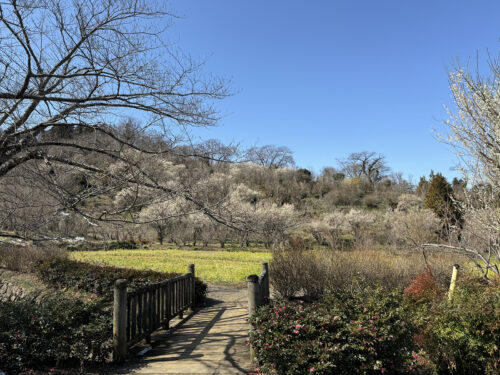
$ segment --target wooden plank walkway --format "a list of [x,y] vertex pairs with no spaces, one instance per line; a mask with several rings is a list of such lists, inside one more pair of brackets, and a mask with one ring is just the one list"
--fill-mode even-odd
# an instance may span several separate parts
[[161,332],[153,337],[153,349],[149,352],[136,363],[130,363],[117,372],[124,374],[246,374],[252,369],[249,358],[249,350],[245,343],[248,336],[247,309],[247,291],[243,288],[209,286],[207,307],[200,310],[178,326],[173,334]]

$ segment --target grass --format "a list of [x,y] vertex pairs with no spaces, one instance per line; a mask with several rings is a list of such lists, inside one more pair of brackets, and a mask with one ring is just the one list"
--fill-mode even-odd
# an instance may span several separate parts
[[236,283],[245,282],[247,277],[252,274],[261,274],[261,262],[271,260],[271,252],[227,251],[187,250],[169,249],[166,250],[124,250],[102,251],[90,251],[72,252],[70,256],[73,259],[90,263],[105,264],[118,267],[141,269],[148,269],[161,272],[167,272],[186,273],[189,264],[195,264],[196,270],[196,276],[206,282],[225,283]]
[[[219,283],[244,283],[248,275],[255,274],[259,275],[261,271],[261,262],[271,260],[272,253],[259,250],[251,251],[234,248],[211,250],[199,250],[191,248],[177,249],[169,248],[150,250],[128,250],[124,249],[103,251],[76,251],[69,254],[72,259],[97,264],[104,264],[119,267],[141,269],[148,269],[161,272],[169,272],[182,273],[187,272],[188,265],[192,263],[196,265],[196,275],[206,282]],[[393,252],[386,249],[337,251],[323,250],[317,250],[312,252],[323,259],[322,263],[338,276],[337,282],[343,285],[352,281],[354,277],[360,276],[369,283],[378,283],[405,286],[419,273],[425,271],[425,265],[421,252]],[[442,286],[448,286],[453,263],[461,263],[461,274],[475,271],[472,265],[465,257],[458,255],[429,252],[428,259],[434,274]]]

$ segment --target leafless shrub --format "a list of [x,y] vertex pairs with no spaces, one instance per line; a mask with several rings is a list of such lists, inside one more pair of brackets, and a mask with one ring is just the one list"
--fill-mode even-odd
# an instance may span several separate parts
[[305,251],[301,238],[292,238],[284,249],[275,251],[271,265],[271,280],[274,290],[280,295],[286,298],[291,298],[299,295],[306,298],[314,299],[321,297],[323,293],[355,288],[363,288],[373,285],[381,285],[390,289],[395,288],[404,288],[420,273],[426,270],[428,266],[432,269],[433,274],[442,287],[447,288],[452,265],[456,263],[462,263],[467,267],[466,258],[459,254],[429,253],[426,262],[420,251],[391,252],[383,250],[356,250],[348,252],[340,251]]
[[[417,251],[393,253],[381,250],[360,250],[349,252],[332,252],[323,262],[328,263],[327,289],[332,291],[339,290],[355,286],[362,287],[379,284],[388,288],[405,287],[417,275],[426,269],[426,264],[421,253]],[[463,257],[452,254],[436,254],[427,255],[429,264],[437,280],[445,288],[448,284],[452,265],[464,261]]]
[[287,298],[291,298],[299,294],[303,297],[309,299],[316,299],[320,297],[324,294],[326,285],[325,279],[327,275],[325,264],[322,258],[318,256],[320,252],[306,250],[304,240],[300,237],[291,237],[284,248],[274,251],[270,271],[272,275],[271,280],[275,291],[281,296]]
[[2,267],[14,271],[29,272],[33,271],[36,265],[42,260],[54,258],[63,258],[67,257],[67,251],[57,247],[38,247],[30,245],[23,246],[11,245],[0,246],[0,267]]
[[366,235],[369,231],[371,226],[375,223],[375,215],[370,212],[363,211],[352,208],[346,216],[346,219],[350,226],[354,237],[354,241],[356,246],[362,246],[366,239]]
[[288,245],[281,249],[275,249],[273,253],[273,259],[270,265],[270,272],[272,276],[271,280],[274,291],[284,298],[290,298],[296,295],[300,290],[300,264],[303,259],[303,250],[301,242],[298,238],[296,239],[291,239],[288,241]]

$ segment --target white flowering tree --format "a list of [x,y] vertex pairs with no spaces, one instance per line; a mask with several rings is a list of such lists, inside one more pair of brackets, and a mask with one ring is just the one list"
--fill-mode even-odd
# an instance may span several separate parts
[[339,211],[335,211],[327,214],[318,219],[314,219],[306,225],[307,230],[311,233],[319,244],[326,242],[333,249],[337,249],[339,245],[340,237],[343,234],[349,233],[351,229],[349,222],[348,222],[345,214]]
[[296,225],[297,214],[296,213],[293,205],[287,204],[279,206],[274,203],[263,202],[258,204],[255,211],[255,215],[257,232],[263,236],[264,243],[267,248],[275,247],[285,241],[287,232]]
[[372,225],[375,223],[375,215],[369,212],[356,209],[352,209],[346,214],[345,219],[348,223],[352,231],[354,237],[354,241],[356,245],[360,245],[363,239],[363,235],[367,233]]
[[259,193],[242,183],[234,185],[225,206],[226,210],[230,213],[231,218],[237,227],[237,233],[238,233],[241,246],[249,246],[249,237],[250,233],[254,232],[257,226],[256,204],[260,200],[261,196]]
[[140,211],[139,218],[142,224],[147,224],[155,230],[157,234],[158,241],[162,244],[166,236],[168,235],[175,240],[175,232],[179,230],[187,231],[191,229],[191,227],[186,225],[182,225],[186,219],[186,213],[189,212],[189,202],[179,197],[171,200],[162,200],[158,202],[148,204],[144,209]]
[[500,103],[500,65],[498,59],[491,59],[489,63],[490,69],[489,75],[485,76],[471,73],[466,67],[459,67],[449,75],[451,92],[457,109],[449,109],[449,120],[444,123],[448,129],[446,141],[454,147],[461,161],[462,172],[470,189],[466,193],[466,203],[464,209],[464,228],[458,242],[454,244],[443,245],[429,244],[428,246],[462,253],[468,255],[476,264],[486,279],[489,273],[499,273],[498,264],[500,260]]
[[424,199],[415,194],[403,194],[399,196],[397,205],[395,211],[400,212],[407,212],[414,211],[420,209],[424,207]]
[[437,239],[437,234],[440,229],[440,219],[436,216],[432,210],[420,208],[418,206],[405,210],[397,210],[385,214],[385,222],[388,227],[391,242],[397,245],[412,249],[418,249],[423,244],[433,241]]

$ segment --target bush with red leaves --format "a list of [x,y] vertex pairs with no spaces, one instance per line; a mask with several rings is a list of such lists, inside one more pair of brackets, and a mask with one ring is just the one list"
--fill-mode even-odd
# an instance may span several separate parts
[[416,278],[412,280],[408,286],[404,291],[404,295],[412,300],[416,303],[429,303],[434,301],[442,295],[442,291],[439,285],[435,279],[429,266],[425,271],[416,276]]

